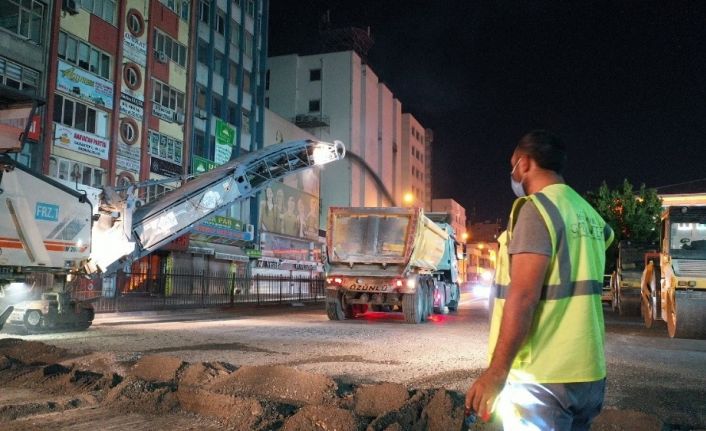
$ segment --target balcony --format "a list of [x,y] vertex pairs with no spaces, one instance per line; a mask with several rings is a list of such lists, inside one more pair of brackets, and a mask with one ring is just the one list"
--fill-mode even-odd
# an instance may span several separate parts
[[310,129],[324,127],[330,127],[330,122],[329,117],[324,115],[297,115],[292,121],[295,125],[301,128],[306,129]]

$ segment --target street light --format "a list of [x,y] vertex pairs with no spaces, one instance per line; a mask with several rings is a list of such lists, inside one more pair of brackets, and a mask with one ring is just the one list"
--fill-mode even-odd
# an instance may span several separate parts
[[464,243],[466,243],[469,237],[469,236],[468,232],[463,232],[461,235],[461,237]]
[[403,201],[405,205],[409,205],[410,206],[413,204],[414,200],[414,195],[410,192],[406,192],[403,196]]

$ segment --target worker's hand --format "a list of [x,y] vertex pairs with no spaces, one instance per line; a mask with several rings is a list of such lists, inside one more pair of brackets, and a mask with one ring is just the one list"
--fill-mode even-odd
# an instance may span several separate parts
[[504,387],[507,376],[507,372],[489,368],[478,377],[466,393],[465,406],[467,412],[470,410],[476,412],[476,416],[485,421],[489,420],[497,397]]

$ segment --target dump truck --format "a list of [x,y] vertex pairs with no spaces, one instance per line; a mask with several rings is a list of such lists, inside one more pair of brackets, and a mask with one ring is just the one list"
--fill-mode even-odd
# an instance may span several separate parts
[[456,240],[452,227],[445,223],[436,223],[426,216],[421,208],[374,208],[330,207],[326,240],[326,309],[329,320],[341,320],[352,318],[369,310],[378,311],[395,311],[403,313],[405,322],[415,324],[423,322],[433,313],[445,314],[457,310],[460,298],[458,279],[457,255],[462,252],[462,246]]
[[[129,185],[123,189],[104,186],[95,200],[89,199],[86,192],[32,170],[13,157],[25,144],[37,107],[42,103],[23,92],[14,92],[9,89],[0,93],[0,246],[0,329],[8,318],[21,322],[31,331],[63,327],[70,324],[84,330],[93,318],[92,307],[86,302],[76,303],[64,294],[70,278],[98,275],[102,278],[104,292],[115,292],[115,280],[118,270],[129,268],[132,262],[157,250],[237,202],[254,196],[271,182],[300,171],[342,159],[345,155],[345,147],[339,140],[331,143],[314,140],[301,140],[272,145],[230,161],[196,177],[182,179],[182,185],[156,200],[140,206],[136,185]],[[27,294],[23,298],[11,295],[11,288],[24,287]],[[146,181],[145,187],[160,181]],[[2,121],[7,118],[13,119],[9,124]]]
[[635,316],[639,317],[641,312],[641,291],[642,275],[645,268],[645,261],[644,257],[647,252],[654,251],[655,245],[627,240],[621,240],[618,245],[618,255],[616,261],[616,268],[611,275],[610,280],[610,298],[613,311],[617,313],[621,316]]
[[641,295],[641,310],[645,326],[651,328],[656,320],[666,320],[669,337],[706,339],[706,194],[661,195],[663,208],[660,225],[660,245],[657,253],[649,253],[645,255],[646,265],[642,276]]

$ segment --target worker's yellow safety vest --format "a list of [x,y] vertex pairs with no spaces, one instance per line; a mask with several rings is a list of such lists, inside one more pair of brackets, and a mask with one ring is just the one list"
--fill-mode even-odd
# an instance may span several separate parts
[[507,230],[499,239],[500,245],[495,280],[489,348],[491,359],[498,337],[505,299],[511,286],[510,273],[511,260],[508,249],[516,219],[521,207],[529,200],[533,202],[547,226],[553,248],[548,270],[528,338],[523,344],[515,358],[508,379],[512,381],[546,383],[586,382],[600,380],[606,376],[604,349],[604,324],[601,297],[605,260],[605,250],[612,241],[613,233],[600,216],[579,194],[565,184],[555,184],[546,187],[539,192],[515,201],[511,212]]

